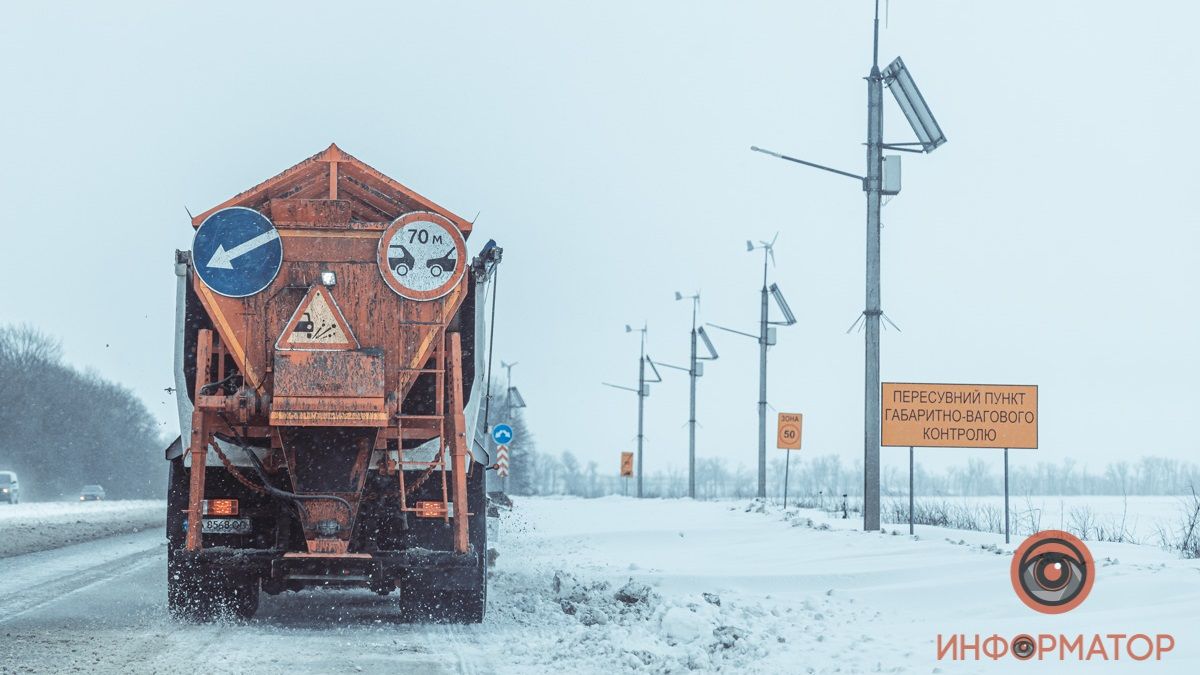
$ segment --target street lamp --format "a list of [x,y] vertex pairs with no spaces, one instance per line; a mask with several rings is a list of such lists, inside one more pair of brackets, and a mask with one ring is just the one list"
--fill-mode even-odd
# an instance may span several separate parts
[[[778,234],[769,242],[762,241],[756,246],[750,241],[746,241],[748,253],[760,248],[764,251],[763,264],[763,285],[761,290],[759,335],[755,335],[711,323],[707,325],[732,333],[756,339],[760,345],[759,372],[760,373],[758,411],[759,424],[758,497],[765,499],[766,495],[766,418],[767,396],[767,348],[776,344],[776,329],[771,326],[791,326],[797,322],[776,283],[767,284],[767,266],[768,258],[774,263],[773,247]],[[773,298],[784,317],[784,321],[770,321],[768,297]]]
[[[646,354],[645,346],[648,329],[645,324],[642,329],[634,329],[626,323],[625,328],[625,333],[640,332],[640,348],[638,373],[638,385],[636,389],[624,386],[603,382],[603,385],[622,390],[634,392],[638,395],[637,467],[637,497],[641,498],[643,494],[643,455],[644,433],[644,399],[649,396],[649,383],[661,383],[662,379],[654,364]],[[654,374],[655,379],[651,380],[646,379],[645,365],[649,364]]]
[[[881,196],[899,194],[900,156],[883,157],[883,150],[929,153],[946,142],[945,136],[931,113],[902,60],[898,57],[882,72],[879,67],[879,3],[875,1],[872,66],[868,76],[868,101],[867,176],[862,176],[753,146],[750,150],[859,180],[867,197],[865,310],[861,314],[865,327],[864,437],[864,480],[863,513],[864,530],[879,530],[880,522],[880,331],[882,317],[880,279],[880,222]],[[886,85],[891,90],[917,138],[917,142],[887,143],[883,141],[882,89]]]
[[[689,434],[689,482],[688,493],[690,498],[695,499],[696,495],[695,451],[696,431],[696,379],[703,375],[703,360],[717,360],[718,355],[711,341],[702,327],[697,327],[697,318],[700,296],[698,292],[693,295],[685,296],[676,290],[675,301],[692,300],[692,326],[690,336],[690,356],[689,367],[685,368],[660,362],[655,363],[668,368],[688,372],[690,383]],[[698,356],[698,338],[704,342],[709,356]]]

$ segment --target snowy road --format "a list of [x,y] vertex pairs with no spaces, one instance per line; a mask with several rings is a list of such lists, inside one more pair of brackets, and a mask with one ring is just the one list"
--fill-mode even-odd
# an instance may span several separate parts
[[166,550],[160,530],[108,539],[0,561],[0,672],[9,673],[192,673],[202,661],[205,673],[462,672],[489,672],[474,662],[477,650],[468,643],[467,627],[402,625],[393,603],[367,592],[307,593],[263,598],[262,608],[251,624],[182,625],[170,622],[164,606]]
[[[172,623],[165,614],[165,551],[160,530],[121,536],[0,560],[0,673],[51,672],[122,673],[474,673],[757,672],[761,673],[968,672],[1200,672],[1200,565],[1149,547],[1118,544],[1091,544],[1100,566],[1092,596],[1078,609],[1061,616],[1038,615],[1019,603],[1009,584],[1007,550],[996,536],[919,527],[917,540],[900,533],[866,534],[817,512],[759,512],[742,504],[610,498],[597,500],[517,499],[517,509],[505,516],[499,547],[502,553],[491,580],[487,621],[478,627],[404,624],[392,599],[352,590],[264,596],[259,614],[246,624],[189,625]],[[1178,644],[1161,662],[1089,662],[937,661],[934,644],[938,632],[1013,635],[1019,633],[1172,632]]]

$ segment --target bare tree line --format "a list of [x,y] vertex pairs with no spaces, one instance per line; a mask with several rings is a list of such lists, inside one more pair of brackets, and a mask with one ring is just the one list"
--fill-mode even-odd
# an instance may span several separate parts
[[[1040,462],[1032,467],[1012,467],[1009,486],[1013,494],[1046,495],[1189,495],[1192,486],[1200,486],[1200,466],[1190,462],[1150,456],[1131,461],[1112,462],[1096,473],[1068,458],[1059,463]],[[608,466],[600,467],[595,461],[582,462],[570,451],[556,456],[537,452],[530,441],[513,460],[509,491],[515,494],[596,497],[634,492],[635,487],[617,476],[617,458]],[[862,462],[845,463],[838,455],[799,456],[797,452],[790,463],[788,492],[794,497],[835,498],[844,494],[853,497],[862,495]],[[1003,476],[993,463],[971,457],[964,466],[953,466],[936,473],[917,463],[914,472],[915,493],[926,497],[1003,495]],[[722,458],[701,458],[697,460],[697,499],[755,497],[757,480],[753,467],[742,464],[735,465]],[[643,480],[645,496],[675,498],[687,496],[687,470],[673,468],[648,474]],[[908,495],[908,471],[889,465],[882,474],[882,490],[885,496]],[[768,496],[782,498],[785,469],[783,458],[772,459],[768,468]]]
[[23,499],[51,499],[76,495],[83,484],[102,484],[111,498],[155,497],[162,496],[166,469],[162,453],[165,444],[158,434],[154,419],[140,399],[131,390],[90,373],[84,373],[64,363],[59,342],[29,326],[0,326],[0,470],[16,471],[20,477]]

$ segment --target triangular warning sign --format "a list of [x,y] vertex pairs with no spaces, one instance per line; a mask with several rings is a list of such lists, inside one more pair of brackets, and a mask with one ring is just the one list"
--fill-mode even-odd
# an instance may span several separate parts
[[276,349],[287,350],[342,350],[357,349],[359,345],[346,320],[328,289],[321,285],[313,285],[289,321],[276,343]]

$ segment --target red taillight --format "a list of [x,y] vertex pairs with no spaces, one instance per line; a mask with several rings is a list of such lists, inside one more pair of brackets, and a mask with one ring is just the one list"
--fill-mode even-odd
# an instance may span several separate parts
[[442,518],[447,516],[449,512],[447,503],[436,501],[418,501],[415,506],[417,516],[427,518]]
[[214,516],[238,516],[238,500],[234,499],[212,499],[202,501],[202,514]]

